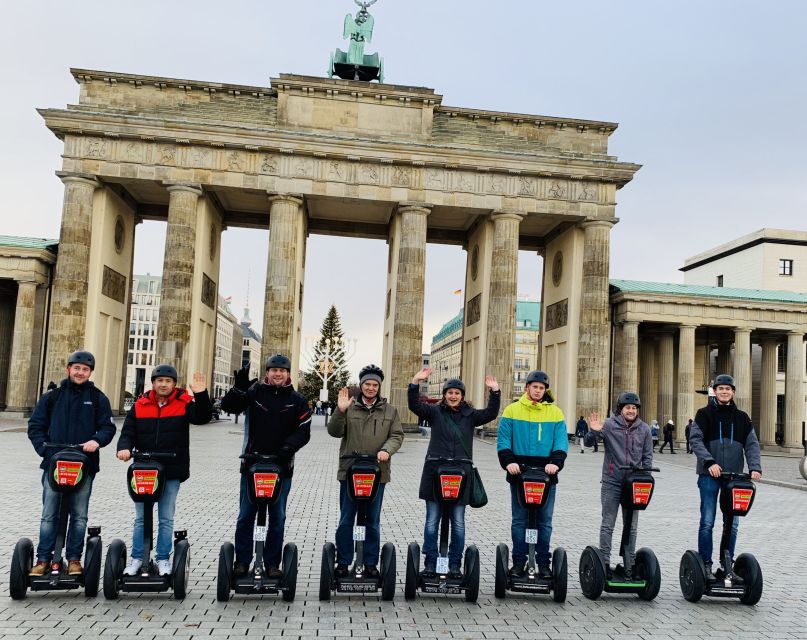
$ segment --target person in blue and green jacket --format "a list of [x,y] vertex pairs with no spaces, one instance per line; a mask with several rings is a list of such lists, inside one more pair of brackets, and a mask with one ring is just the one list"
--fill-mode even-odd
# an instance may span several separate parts
[[[497,451],[500,464],[507,472],[506,477],[511,489],[512,520],[511,525],[513,567],[509,570],[512,577],[520,577],[524,575],[527,552],[526,534],[527,510],[519,503],[518,494],[521,485],[515,479],[521,472],[521,465],[542,467],[549,476],[556,476],[563,467],[568,451],[568,440],[566,422],[562,410],[556,405],[549,391],[549,375],[542,371],[531,371],[526,378],[526,390],[520,399],[506,407],[499,423],[497,439]],[[541,577],[551,578],[549,545],[551,536],[556,484],[552,483],[549,488],[546,505],[538,511],[538,541],[536,547],[536,559]]]

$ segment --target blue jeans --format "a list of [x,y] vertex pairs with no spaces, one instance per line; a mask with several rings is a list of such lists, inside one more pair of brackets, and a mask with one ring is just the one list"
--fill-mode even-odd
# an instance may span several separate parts
[[[465,505],[457,504],[446,508],[451,509],[450,520],[451,524],[450,533],[449,551],[448,556],[450,569],[460,570],[465,542],[465,523],[464,519]],[[426,501],[426,520],[424,530],[424,539],[423,552],[425,556],[425,565],[431,568],[435,568],[438,555],[438,531],[441,518],[441,505],[434,501]]]
[[[173,526],[177,495],[180,487],[180,481],[176,479],[165,480],[163,492],[157,504],[158,518],[158,530],[156,548],[156,561],[169,559],[173,543]],[[144,503],[136,502],[135,507],[135,516],[131,558],[143,560],[144,550]]]
[[43,561],[50,562],[53,557],[59,526],[60,507],[62,498],[70,501],[69,516],[65,548],[67,560],[81,560],[87,524],[89,502],[91,494],[94,475],[88,473],[83,485],[78,492],[71,494],[64,494],[54,491],[48,482],[46,469],[42,476],[43,492],[42,496],[43,506],[40,527],[39,543],[37,547],[37,561]]
[[[337,563],[348,565],[353,561],[354,553],[353,528],[356,518],[357,507],[355,503],[350,499],[346,481],[340,481],[340,519],[336,534]],[[380,484],[376,496],[367,506],[366,515],[366,532],[363,550],[363,558],[359,560],[365,565],[377,566],[380,552],[380,516],[383,499],[385,484]]]
[[[523,567],[527,560],[528,546],[525,540],[528,518],[527,510],[519,501],[519,493],[522,489],[519,482],[510,484],[511,494],[511,506],[512,514],[511,533],[513,545],[512,553],[513,565]],[[545,506],[537,511],[537,520],[538,540],[535,551],[537,566],[550,565],[550,558],[549,547],[552,530],[552,522],[555,499],[556,485],[552,483],[549,487]]]
[[[283,478],[280,496],[277,503],[267,509],[267,538],[264,548],[264,562],[266,566],[279,567],[281,562],[286,513],[286,506],[291,486],[291,478]],[[235,555],[237,563],[247,566],[251,564],[254,553],[253,531],[257,513],[258,507],[249,501],[248,488],[247,484],[248,474],[241,474],[240,489],[240,507],[235,534]]]
[[[704,562],[711,563],[713,548],[713,529],[717,512],[717,503],[721,485],[720,481],[706,474],[698,475],[698,485],[701,500],[700,509],[700,519],[698,535],[698,550]],[[729,552],[733,560],[739,522],[739,517],[734,517],[729,542]]]

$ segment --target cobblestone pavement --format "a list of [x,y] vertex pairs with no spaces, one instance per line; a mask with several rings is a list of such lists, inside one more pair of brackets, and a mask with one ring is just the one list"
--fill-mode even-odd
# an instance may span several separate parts
[[[477,604],[466,603],[461,596],[420,596],[411,603],[402,598],[406,543],[421,540],[425,508],[416,497],[426,440],[410,437],[393,460],[393,481],[386,490],[381,537],[397,544],[399,587],[394,602],[340,595],[325,604],[317,601],[321,544],[333,537],[338,518],[337,443],[326,435],[320,417],[310,444],[298,455],[287,520],[287,540],[298,543],[301,558],[296,601],[286,604],[276,597],[236,597],[228,603],[217,603],[215,583],[220,542],[232,538],[237,511],[238,455],[241,439],[240,425],[224,422],[196,428],[193,435],[191,479],[180,490],[175,527],[189,529],[192,558],[190,593],[182,603],[166,594],[150,595],[121,594],[121,600],[87,599],[80,593],[35,593],[18,602],[8,598],[7,581],[11,551],[19,536],[37,537],[40,509],[39,470],[25,433],[10,429],[0,433],[2,488],[0,492],[0,572],[3,578],[0,600],[0,637],[63,638],[97,637],[102,640],[174,637],[240,637],[475,638],[630,639],[647,638],[804,638],[807,581],[802,565],[807,552],[804,528],[807,493],[777,486],[760,485],[752,513],[741,522],[738,550],[755,553],[766,577],[762,602],[751,608],[734,601],[706,600],[693,606],[682,598],[678,584],[677,567],[682,552],[696,545],[698,499],[693,470],[678,465],[691,456],[657,456],[661,469],[652,506],[640,517],[639,544],[653,547],[659,557],[664,582],[657,600],[648,604],[632,596],[605,595],[594,603],[580,593],[576,570],[582,548],[598,540],[600,454],[572,452],[559,484],[552,542],[569,552],[569,597],[561,606],[545,596],[510,595],[502,601],[494,597],[494,545],[509,541],[509,496],[492,444],[477,442],[475,453],[491,502],[482,510],[467,510],[466,540],[479,545],[482,565],[481,591]],[[126,465],[114,459],[112,446],[103,451],[102,470],[95,483],[89,521],[102,526],[105,546],[116,536],[130,544],[133,509],[124,490]]]

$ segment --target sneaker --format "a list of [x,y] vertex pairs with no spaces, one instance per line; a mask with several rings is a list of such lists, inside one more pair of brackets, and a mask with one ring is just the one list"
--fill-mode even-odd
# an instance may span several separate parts
[[278,579],[282,577],[282,572],[277,565],[269,565],[267,573],[268,577],[272,579]]
[[142,559],[136,559],[132,558],[127,565],[123,572],[124,575],[130,576],[134,576],[138,574],[143,564]]
[[46,561],[37,561],[30,571],[28,576],[37,577],[42,577],[47,573],[50,566],[50,562]]
[[167,576],[171,574],[172,570],[172,564],[170,559],[163,559],[156,562],[158,574],[161,576]]
[[239,578],[243,577],[247,574],[248,570],[248,566],[242,563],[235,562],[233,566],[233,574],[234,578]]
[[68,575],[73,576],[81,575],[83,573],[83,569],[80,560],[70,560],[68,563]]
[[376,580],[380,579],[380,574],[378,569],[376,565],[365,565],[364,570],[364,576],[369,579],[373,579]]
[[[706,578],[707,583],[715,582],[717,579],[716,575],[713,572],[713,566],[712,562],[706,562],[704,563]],[[722,571],[720,568],[718,571]]]
[[525,571],[524,565],[520,565],[518,566],[514,565],[509,571],[510,578],[523,578]]
[[335,570],[335,577],[340,579],[348,577],[349,573],[349,569],[347,564],[337,564]]
[[464,577],[460,567],[450,567],[447,575],[448,579],[457,580],[461,579]]
[[552,579],[552,572],[549,564],[542,564],[544,565],[539,565],[538,570],[538,574],[540,578],[547,579]]
[[436,571],[435,566],[431,565],[426,565],[421,573],[421,577],[427,579],[433,579],[436,575]]

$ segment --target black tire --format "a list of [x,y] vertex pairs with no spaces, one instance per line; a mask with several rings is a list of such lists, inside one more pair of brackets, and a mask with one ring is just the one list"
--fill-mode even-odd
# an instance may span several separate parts
[[328,542],[323,545],[321,567],[319,593],[319,601],[326,601],[330,600],[331,594],[334,587],[334,576],[335,548],[333,543]]
[[224,542],[220,548],[217,581],[217,600],[220,602],[226,602],[230,599],[233,586],[234,546],[231,542]]
[[465,599],[468,602],[474,603],[478,600],[480,579],[480,566],[478,549],[475,545],[471,545],[466,548],[464,558],[466,578]]
[[113,539],[109,545],[105,561],[103,581],[103,592],[106,599],[110,600],[114,600],[119,597],[120,589],[120,579],[127,562],[127,551],[125,543],[119,539]]
[[734,567],[734,572],[743,579],[746,585],[745,593],[740,597],[740,601],[744,604],[752,606],[758,603],[761,598],[763,591],[763,577],[760,565],[754,556],[750,554],[744,553],[739,556],[735,562]]
[[602,560],[597,549],[591,546],[587,546],[582,553],[579,564],[579,576],[582,593],[589,599],[594,600],[600,597],[604,588],[606,578]]
[[552,557],[553,591],[553,600],[558,603],[564,603],[567,596],[568,574],[567,554],[563,548],[556,548],[553,553]]
[[679,581],[682,594],[687,601],[694,603],[699,602],[704,593],[705,587],[705,568],[699,554],[696,551],[688,550],[682,557],[679,567]]
[[799,470],[802,477],[806,480],[807,480],[807,456],[803,456],[799,464]]
[[10,570],[10,575],[9,592],[12,599],[20,600],[25,598],[29,584],[29,574],[33,565],[33,545],[30,539],[26,538],[21,538],[16,544],[13,555]]
[[495,581],[495,597],[500,598],[505,598],[507,593],[508,579],[507,573],[508,567],[509,548],[506,544],[502,543],[497,545],[496,554]]
[[283,574],[281,580],[283,588],[282,595],[283,601],[290,602],[294,601],[296,593],[298,567],[299,559],[297,546],[293,543],[287,543],[284,547],[282,557]]
[[413,600],[416,596],[417,590],[419,585],[420,561],[420,548],[418,544],[414,542],[410,542],[407,551],[407,556],[406,573],[404,594],[406,600]]
[[174,597],[177,600],[182,600],[186,597],[188,590],[190,563],[190,543],[185,539],[176,543],[174,547],[174,558],[171,579]]
[[381,599],[384,601],[392,601],[394,597],[397,578],[397,562],[394,545],[388,542],[383,545],[381,552]]
[[102,542],[100,536],[94,536],[87,539],[85,550],[85,563],[83,576],[85,593],[85,597],[97,597],[99,589],[102,555]]
[[652,550],[648,548],[640,548],[636,553],[636,559],[635,563],[638,576],[646,581],[645,588],[638,592],[639,598],[646,601],[651,601],[655,599],[660,591],[661,581],[661,575],[660,566],[656,556]]

